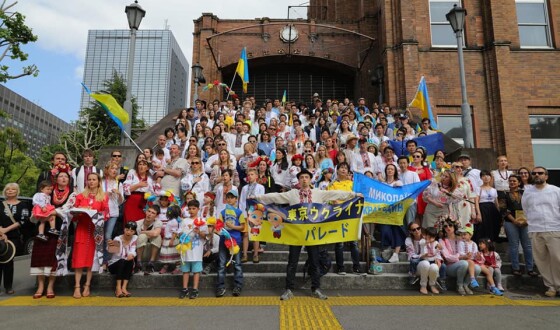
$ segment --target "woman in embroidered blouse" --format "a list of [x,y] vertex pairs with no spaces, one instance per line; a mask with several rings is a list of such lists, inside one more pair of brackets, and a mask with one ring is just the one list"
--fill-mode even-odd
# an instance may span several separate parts
[[[75,283],[74,298],[88,297],[90,294],[90,286],[92,275],[92,270],[96,248],[96,239],[94,236],[95,227],[90,217],[84,214],[78,214],[73,217],[72,221],[76,221],[77,223],[74,242],[72,252],[72,263],[75,273]],[[109,214],[108,195],[104,193],[101,184],[101,179],[99,173],[90,173],[87,178],[87,186],[82,193],[76,196],[76,201],[73,207],[92,209],[102,214],[107,221]],[[84,267],[87,271],[86,280],[82,293],[80,285]]]
[[506,156],[502,155],[497,158],[497,163],[498,167],[496,170],[492,170],[491,173],[493,180],[493,184],[498,193],[498,200],[499,206],[501,211],[504,211],[506,206],[505,203],[505,195],[509,190],[509,186],[508,179],[510,175],[514,174],[513,172],[508,170],[508,161]]
[[[20,191],[18,183],[7,183],[3,190],[4,201],[0,203],[0,240],[5,238],[13,242],[17,249],[21,243],[19,228],[29,222],[29,218],[31,214],[31,210],[27,203],[22,203],[18,198]],[[7,294],[11,295],[15,293],[12,287],[14,272],[14,259],[6,263],[0,263],[0,282],[3,280],[4,287]],[[50,240],[56,241],[55,236],[50,236]],[[39,290],[41,297],[44,289]],[[53,287],[49,287],[51,293]]]
[[441,182],[432,181],[432,183],[423,193],[423,198],[427,203],[422,223],[423,228],[433,227],[441,216],[450,214],[450,206],[453,201],[462,199],[463,195],[457,189],[457,182],[454,174],[447,170],[441,174]]
[[337,131],[336,136],[338,139],[340,145],[345,145],[348,137],[353,134],[350,128],[349,122],[347,120],[343,120],[340,125],[340,129]]
[[191,171],[184,176],[181,181],[181,190],[183,195],[186,191],[191,191],[195,193],[197,199],[202,206],[204,199],[204,194],[210,191],[210,181],[207,175],[204,171],[202,165],[201,159],[197,157],[193,157],[191,160]]
[[484,238],[489,238],[495,242],[498,237],[500,229],[501,219],[498,206],[497,193],[496,189],[491,186],[491,177],[490,172],[486,170],[482,170],[480,176],[483,183],[480,189],[479,202],[479,207],[481,214],[481,222],[474,224],[474,230],[473,241],[478,242],[479,239]]
[[[381,224],[377,225],[381,233],[382,248],[386,248],[390,251],[392,248],[393,252],[388,260],[391,263],[395,263],[399,261],[398,256],[405,239],[405,235],[401,225],[396,225]],[[398,173],[398,168],[393,164],[388,164],[385,168],[385,179],[384,183],[389,186],[394,187],[400,187],[403,185],[401,180],[399,180]]]
[[[466,260],[469,256],[460,256],[459,249],[459,244],[462,239],[456,236],[456,232],[458,229],[459,223],[448,218],[446,218],[443,223],[443,238],[439,240],[440,245],[442,249],[441,254],[445,262],[447,276],[454,277],[456,278],[457,288],[457,292],[461,295],[465,295],[467,294],[472,295],[473,293],[468,286],[471,280],[468,271],[468,263]],[[475,277],[480,273],[480,267],[475,267]]]
[[232,181],[235,186],[239,186],[239,176],[236,168],[236,164],[232,164],[230,154],[226,149],[220,151],[217,161],[212,165],[212,171],[210,177],[210,183],[212,187],[216,187],[220,183],[222,182],[222,171],[226,169],[230,169],[233,174]]
[[187,167],[187,172],[190,172],[191,169],[190,164],[192,159],[196,158],[200,158],[202,153],[201,152],[197,145],[191,144],[187,147],[186,155],[185,153],[185,158],[187,161],[188,166]]
[[[104,173],[104,177],[102,180],[103,191],[108,195],[109,214],[109,218],[105,225],[104,229],[106,242],[112,238],[112,234],[119,214],[119,207],[122,203],[124,199],[123,196],[123,186],[116,178],[118,173],[119,165],[114,162],[110,162],[105,166]],[[105,243],[104,254],[104,265],[106,265],[109,259],[109,255],[107,251]]]
[[289,171],[289,164],[287,158],[285,149],[279,148],[276,152],[276,158],[273,165],[271,166],[270,171],[275,182],[277,186],[276,189],[278,191],[286,191],[290,189],[291,183],[291,177]]
[[534,265],[532,253],[532,245],[528,233],[528,228],[526,222],[520,221],[520,217],[515,215],[522,211],[521,201],[523,193],[523,186],[521,177],[516,175],[509,176],[509,192],[505,194],[506,209],[504,213],[504,228],[507,234],[509,246],[509,253],[512,264],[512,274],[518,276],[522,275],[519,264],[519,243],[521,243],[525,261],[525,267],[529,275],[534,277],[539,275],[534,270]]
[[116,237],[114,240],[110,240],[107,242],[109,246],[118,246],[118,252],[114,253],[109,261],[109,269],[110,273],[116,276],[116,284],[115,295],[117,298],[128,297],[132,296],[127,289],[128,283],[132,274],[134,263],[136,256],[137,235],[135,235],[137,229],[137,225],[134,221],[125,225],[124,234]]
[[452,165],[457,183],[457,191],[461,193],[463,197],[462,199],[455,199],[452,203],[452,218],[460,220],[462,226],[463,226],[472,221],[479,222],[481,218],[475,193],[470,180],[463,176],[463,164],[460,162],[454,162]]
[[128,196],[124,203],[123,212],[123,218],[124,224],[129,222],[136,221],[143,219],[145,215],[144,210],[146,203],[143,195],[147,192],[154,193],[154,183],[151,176],[149,175],[148,164],[145,160],[141,160],[136,163],[135,169],[129,171],[129,172],[123,186],[125,195]]
[[267,157],[263,156],[256,159],[253,163],[248,166],[252,167],[257,168],[258,174],[257,183],[263,185],[265,189],[265,193],[276,192],[275,182],[273,178],[270,173],[270,169],[271,161]]

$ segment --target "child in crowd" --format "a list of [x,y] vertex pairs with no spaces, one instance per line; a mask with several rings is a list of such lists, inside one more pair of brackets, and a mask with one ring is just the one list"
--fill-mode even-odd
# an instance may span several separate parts
[[297,154],[293,156],[292,155],[291,161],[292,165],[290,166],[289,171],[291,187],[297,189],[299,185],[299,182],[297,178],[297,175],[302,169],[303,156],[301,154]]
[[46,180],[39,183],[39,191],[33,197],[32,201],[34,206],[32,212],[33,217],[39,221],[38,233],[37,238],[43,241],[47,241],[48,239],[46,235],[44,235],[45,227],[45,222],[49,222],[50,230],[47,232],[54,235],[60,235],[55,226],[56,218],[55,207],[51,203],[51,196],[53,189],[53,184]]
[[201,208],[200,215],[202,218],[206,219],[210,217],[214,217],[215,213],[215,204],[214,202],[215,198],[215,194],[212,192],[206,192],[204,195],[203,201],[204,203]]
[[436,286],[436,282],[439,270],[442,264],[441,247],[437,241],[438,235],[436,228],[430,227],[425,230],[424,238],[425,236],[425,243],[422,248],[420,259],[424,261],[428,261],[427,268],[421,262],[418,266],[421,278],[420,283],[420,292],[423,294],[427,294],[427,284],[429,284],[432,293],[436,294],[440,293]]
[[176,204],[166,208],[166,224],[163,230],[162,228],[163,239],[160,251],[159,260],[163,265],[159,273],[164,274],[173,271],[173,274],[178,274],[181,270],[175,266],[180,262],[180,256],[176,248],[177,244],[177,234],[181,220],[181,209]]
[[[265,189],[263,185],[257,183],[258,176],[258,172],[256,168],[249,168],[246,173],[247,173],[247,180],[248,184],[243,187],[241,191],[239,202],[239,209],[243,212],[243,216],[247,219],[247,202],[246,204],[248,198],[254,198],[260,195],[265,194]],[[243,255],[241,261],[243,263],[248,261],[248,255],[249,239],[248,230],[243,231]],[[259,254],[260,245],[258,241],[253,241],[253,262],[258,264],[259,260]]]
[[196,194],[192,191],[188,191],[184,193],[183,198],[184,200],[181,209],[182,211],[181,216],[184,218],[189,216],[188,207],[188,202],[193,201],[191,200],[196,200]]
[[[227,230],[233,239],[237,242],[241,241],[243,233],[245,230],[245,218],[242,211],[236,207],[238,199],[238,192],[235,190],[230,190],[226,195],[226,207],[220,214],[220,218],[224,224],[224,228],[221,230]],[[229,259],[229,250],[225,243],[225,239],[224,235],[221,235],[219,253],[219,258],[218,273],[216,291],[216,297],[223,297],[226,291],[225,286],[226,264]],[[233,256],[234,270],[234,283],[233,296],[240,296],[243,284],[243,275],[239,252]]]
[[500,270],[502,262],[500,256],[495,250],[494,243],[490,239],[484,238],[478,241],[479,252],[478,253],[475,260],[481,266],[481,271],[486,277],[488,283],[489,291],[493,294],[500,296],[503,295],[504,290],[501,284],[501,270]]
[[468,261],[468,270],[470,278],[471,278],[470,285],[473,288],[478,288],[479,284],[475,277],[475,270],[476,264],[474,260],[477,255],[478,251],[477,244],[472,241],[472,237],[474,230],[472,224],[468,223],[457,231],[461,234],[462,241],[459,244],[458,250],[461,259]]
[[154,171],[158,171],[161,170],[166,163],[164,158],[165,154],[163,150],[164,149],[158,148],[157,149],[155,152],[155,158],[152,159],[152,166]]
[[208,229],[208,233],[204,246],[203,263],[204,267],[202,273],[205,275],[210,273],[216,264],[219,255],[220,237],[215,231],[216,217],[209,217],[206,221]]
[[[182,289],[178,298],[183,299],[187,296],[191,299],[197,298],[199,294],[198,288],[199,284],[200,274],[202,270],[203,251],[203,247],[208,230],[206,224],[198,225],[195,224],[198,215],[200,207],[200,204],[195,198],[187,203],[187,208],[188,216],[183,219],[180,224],[178,233],[180,233],[179,243],[187,247],[185,251],[181,250],[181,271],[183,272]],[[193,286],[190,291],[188,288],[190,273],[193,273]]]
[[331,182],[334,171],[333,169],[329,167],[322,170],[321,175],[320,179],[319,177],[317,188],[321,190],[327,190],[327,189]]
[[164,194],[161,194],[158,199],[158,203],[160,207],[160,212],[158,215],[157,219],[161,221],[163,225],[162,229],[162,233],[164,229],[168,220],[167,213],[168,208],[170,204],[170,201],[168,196]]

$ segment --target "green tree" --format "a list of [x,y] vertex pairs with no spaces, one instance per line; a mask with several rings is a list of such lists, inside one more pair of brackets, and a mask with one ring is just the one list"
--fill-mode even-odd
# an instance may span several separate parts
[[[34,161],[24,153],[28,150],[28,145],[21,133],[18,129],[11,127],[0,129],[0,185],[1,187],[10,182],[15,182],[21,185],[21,195],[30,196],[35,192],[35,183],[36,179],[39,174],[39,170],[35,165]],[[0,117],[9,117],[6,113],[0,110]]]
[[25,25],[25,16],[18,12],[11,12],[9,11],[17,2],[8,5],[4,0],[0,6],[0,82],[5,82],[9,80],[31,75],[37,77],[39,70],[35,64],[23,67],[21,73],[13,74],[9,72],[9,66],[5,64],[1,64],[4,59],[8,57],[13,60],[18,60],[23,62],[27,60],[28,54],[21,50],[21,46],[29,43],[37,41],[37,36],[32,33],[32,29]]
[[[105,110],[96,102],[92,101],[90,107],[82,109],[80,113],[80,120],[90,120],[93,126],[96,123],[103,123],[100,132],[107,140],[106,145],[120,145],[121,130],[114,121],[110,118]],[[127,86],[123,76],[113,70],[113,75],[111,79],[105,81],[103,85],[104,89],[99,93],[104,93],[111,94],[119,104],[123,105],[126,99],[126,94]],[[132,138],[135,139],[139,136],[142,131],[146,129],[146,125],[144,120],[139,118],[138,114],[139,106],[137,105],[136,98],[132,96]]]

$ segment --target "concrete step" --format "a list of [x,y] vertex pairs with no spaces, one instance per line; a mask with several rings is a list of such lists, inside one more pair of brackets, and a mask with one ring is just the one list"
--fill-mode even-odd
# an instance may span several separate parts
[[[418,284],[411,286],[408,282],[408,275],[397,273],[383,273],[379,275],[356,275],[350,274],[343,276],[330,272],[321,278],[321,288],[328,290],[349,290],[353,289],[368,290],[418,290]],[[281,291],[285,286],[285,272],[280,273],[244,273],[244,289],[249,290],[264,290],[272,289]],[[182,284],[182,275],[149,275],[137,274],[132,277],[129,287],[133,289],[149,288],[153,289],[166,288],[180,288]],[[512,275],[504,275],[502,282],[505,289],[525,289],[545,291],[541,278],[532,278],[525,276],[519,278]],[[92,280],[92,290],[101,289],[110,289],[114,287],[115,283],[114,277],[108,274],[95,274]],[[214,289],[216,281],[216,274],[201,275],[199,289]],[[74,276],[66,276],[57,278],[56,289],[71,290],[74,285]],[[304,282],[302,272],[298,272],[296,278],[296,288],[310,289],[310,280],[308,275]],[[483,277],[479,277],[480,288],[476,291],[486,293],[485,285],[486,281]],[[233,274],[228,274],[226,278],[226,286],[229,288],[233,287]],[[450,290],[455,290],[454,279],[449,278],[447,283]]]

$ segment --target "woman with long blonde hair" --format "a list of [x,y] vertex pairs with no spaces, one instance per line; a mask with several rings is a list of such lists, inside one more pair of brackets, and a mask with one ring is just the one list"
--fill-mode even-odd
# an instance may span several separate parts
[[[73,297],[77,299],[84,297],[90,296],[90,287],[92,276],[92,270],[96,249],[96,244],[94,235],[95,231],[95,227],[90,217],[83,213],[77,213],[71,220],[77,222],[75,234],[75,239],[72,251],[72,265],[75,271],[75,288]],[[76,197],[76,201],[73,207],[94,210],[103,214],[105,220],[107,220],[109,215],[108,195],[103,191],[101,183],[101,176],[97,173],[90,173],[87,177],[87,184],[83,192]],[[86,280],[82,293],[80,283],[84,267],[87,271]]]

